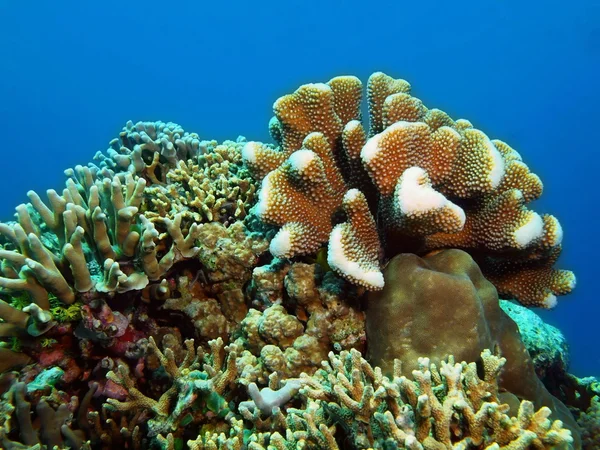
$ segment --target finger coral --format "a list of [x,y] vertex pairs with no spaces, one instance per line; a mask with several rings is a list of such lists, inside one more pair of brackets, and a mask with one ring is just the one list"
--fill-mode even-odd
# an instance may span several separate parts
[[[368,138],[360,121],[361,83],[355,77],[338,77],[325,84],[308,84],[277,100],[274,106],[275,118],[270,124],[280,145],[279,150],[253,141],[245,145],[242,155],[253,176],[262,181],[256,213],[264,222],[282,227],[271,245],[271,253],[286,258],[314,252],[328,240],[332,268],[344,277],[371,290],[381,290],[380,255],[373,237],[380,235],[387,257],[406,250],[422,254],[442,248],[459,248],[471,253],[502,294],[515,297],[525,305],[552,308],[556,303],[556,296],[569,293],[576,284],[572,272],[552,268],[561,250],[562,230],[555,217],[539,214],[527,208],[527,204],[542,194],[542,182],[529,169],[516,151],[502,141],[492,140],[466,120],[454,120],[442,111],[428,108],[410,93],[410,84],[379,72],[370,76],[367,88],[370,124]],[[340,257],[340,214],[344,209],[344,192],[360,188],[368,202],[368,208],[362,208],[363,233],[352,236],[346,224],[344,256],[354,255],[349,264],[334,264]],[[365,218],[372,211],[377,219]],[[314,145],[316,132],[320,145]]]
[[34,426],[31,410],[31,404],[26,398],[26,383],[15,383],[3,397],[2,402],[8,410],[4,412],[9,418],[15,411],[19,440],[12,440],[15,438],[10,421],[5,422],[0,429],[0,442],[5,450],[35,449],[50,448],[60,450],[74,449],[81,450],[91,450],[90,442],[84,439],[79,431],[75,432],[71,429],[70,424],[72,417],[71,404],[61,404],[58,408],[54,409],[44,400],[37,403],[35,410],[38,424]]
[[111,176],[116,173],[125,172],[140,175],[152,183],[165,183],[167,173],[165,169],[177,167],[179,161],[186,161],[195,157],[204,151],[203,146],[196,133],[187,133],[177,124],[171,122],[165,123],[160,121],[152,122],[140,122],[134,123],[129,120],[118,137],[110,141],[110,146],[106,153],[98,152],[94,158],[99,162],[98,167],[103,176]]
[[254,204],[256,185],[242,164],[240,151],[245,142],[227,141],[221,144],[211,141],[202,143],[206,150],[199,157],[179,161],[175,167],[169,168],[166,174],[166,183],[151,184],[145,192],[150,203],[145,216],[152,220],[156,217],[172,217],[179,212],[185,222],[200,223],[218,221],[228,225],[245,217],[249,208]]
[[400,361],[396,361],[393,377],[383,376],[380,368],[371,366],[357,351],[352,350],[338,355],[331,353],[329,359],[313,377],[302,377],[305,386],[300,389],[301,395],[313,400],[325,411],[325,417],[341,428],[345,436],[358,448],[404,448],[411,449],[464,448],[468,447],[526,449],[532,448],[549,449],[569,449],[573,442],[571,432],[564,428],[561,420],[550,420],[551,409],[545,407],[536,411],[531,402],[522,401],[516,411],[510,409],[509,404],[503,404],[498,395],[498,378],[506,361],[486,350],[480,355],[484,371],[481,379],[475,363],[456,363],[453,357],[441,362],[439,369],[426,358],[419,359],[419,367],[412,372],[412,379],[402,375]]
[[[205,402],[216,402],[236,377],[235,354],[224,346],[221,338],[209,342],[211,350],[211,361],[204,362],[204,352],[201,348],[195,349],[193,340],[185,340],[186,353],[182,362],[177,364],[172,350],[168,348],[163,352],[158,347],[154,340],[150,338],[150,350],[157,356],[161,366],[172,381],[172,386],[157,399],[146,396],[136,388],[133,380],[128,372],[127,366],[120,365],[115,372],[111,371],[107,375],[108,379],[121,386],[127,390],[129,399],[125,401],[108,399],[108,407],[119,411],[140,410],[150,410],[154,416],[148,423],[150,437],[163,433],[168,433],[179,428],[179,425],[199,397]],[[172,398],[176,398],[175,406],[171,406]]]
[[[95,298],[140,290],[155,282],[161,282],[178,262],[196,259],[200,250],[195,243],[202,233],[199,224],[214,220],[238,230],[240,222],[254,202],[255,183],[249,178],[241,160],[242,140],[218,145],[213,141],[200,143],[195,135],[189,135],[174,124],[128,124],[118,140],[112,142],[107,156],[97,155],[100,165],[78,166],[65,172],[68,177],[63,192],[47,191],[47,202],[32,190],[28,194],[30,203],[17,206],[16,222],[0,224],[1,249],[0,286],[5,293],[24,292],[30,299],[20,307],[38,307],[47,314],[50,309],[49,298],[56,298],[67,306],[81,299],[87,304]],[[228,264],[221,269],[228,272],[234,265]],[[204,251],[217,244],[213,241]]]

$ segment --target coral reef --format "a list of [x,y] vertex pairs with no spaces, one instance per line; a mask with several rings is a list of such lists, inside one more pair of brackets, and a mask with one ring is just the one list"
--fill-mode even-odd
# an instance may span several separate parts
[[344,430],[357,448],[402,448],[413,449],[472,448],[512,448],[517,449],[540,448],[569,448],[573,441],[570,431],[564,428],[560,420],[552,421],[548,419],[551,413],[549,408],[544,407],[536,411],[530,401],[521,401],[515,411],[501,401],[498,391],[498,378],[506,361],[485,350],[480,354],[484,370],[481,379],[476,364],[455,363],[453,357],[441,362],[439,369],[426,358],[419,358],[418,368],[412,371],[413,381],[402,375],[400,361],[396,360],[392,377],[383,376],[380,368],[371,366],[357,351],[343,352],[339,355],[330,354],[328,363],[312,378],[304,377],[305,386],[299,392],[318,403],[325,409],[325,414]]
[[167,182],[167,171],[177,167],[179,162],[195,158],[206,150],[206,143],[200,141],[197,134],[185,132],[179,125],[171,122],[165,123],[160,121],[152,122],[139,122],[135,123],[128,121],[118,137],[111,141],[108,149],[105,153],[97,152],[94,159],[98,161],[98,166],[90,165],[99,171],[103,177],[111,177],[116,173],[126,172],[141,176],[150,182],[158,184]]
[[[72,411],[77,405],[77,397],[72,398],[69,404],[63,403],[54,410],[46,400],[39,401],[36,406],[36,414],[40,424],[39,429],[35,429],[31,415],[31,404],[26,398],[26,387],[24,383],[15,383],[3,397],[4,410],[2,420],[3,424],[0,428],[0,442],[6,450],[34,449],[65,449],[69,448],[85,450],[91,448],[88,442],[82,437],[80,432],[74,432],[69,425],[72,418]],[[13,441],[10,437],[13,425],[17,425],[20,441]],[[14,412],[16,424],[9,420]]]
[[277,145],[239,139],[220,143],[202,138],[171,122],[128,122],[106,151],[96,153],[93,163],[68,168],[63,191],[48,190],[45,198],[30,190],[28,203],[17,205],[15,220],[0,224],[0,446],[5,449],[148,449],[273,450],[296,449],[568,449],[595,448],[598,419],[597,383],[568,375],[568,353],[558,334],[552,343],[546,326],[514,305],[509,306],[525,337],[500,307],[497,291],[528,306],[551,307],[576,284],[572,273],[552,268],[560,253],[562,231],[556,218],[529,211],[527,204],[541,195],[542,183],[506,143],[488,138],[466,120],[453,120],[440,110],[428,109],[410,93],[410,84],[375,72],[367,82],[368,130],[361,122],[362,82],[353,76],[336,77],[327,83],[307,84],[276,100],[269,130]]
[[[183,416],[193,406],[198,409],[201,401],[208,409],[224,408],[223,393],[234,380],[237,373],[235,362],[236,354],[223,346],[223,339],[209,341],[212,356],[205,361],[202,348],[194,349],[194,340],[186,340],[184,343],[186,350],[185,356],[180,365],[176,363],[173,349],[167,348],[163,354],[154,341],[151,337],[149,350],[159,359],[162,368],[172,381],[172,386],[156,400],[143,394],[135,387],[135,383],[129,375],[127,366],[119,365],[116,372],[111,371],[107,372],[107,378],[127,390],[128,401],[124,401],[108,398],[108,408],[120,411],[141,410],[150,410],[154,416],[147,424],[149,436],[179,430],[182,419],[188,422],[194,419]],[[174,407],[170,407],[174,398]]]
[[581,415],[578,422],[583,431],[582,434],[582,444],[584,450],[591,450],[597,448],[600,444],[600,397],[597,395],[593,397],[591,406],[584,412]]
[[151,204],[146,216],[151,219],[155,217],[171,217],[180,211],[184,221],[196,223],[217,221],[227,225],[246,218],[247,211],[254,202],[256,186],[241,161],[241,148],[245,142],[226,141],[222,145],[213,141],[203,144],[205,151],[197,160],[192,159],[179,161],[176,167],[169,169],[166,175],[167,184],[152,184],[146,192]]

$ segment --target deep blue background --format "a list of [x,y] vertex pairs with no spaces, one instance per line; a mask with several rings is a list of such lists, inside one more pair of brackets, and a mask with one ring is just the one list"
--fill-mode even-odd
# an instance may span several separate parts
[[557,214],[565,230],[564,252],[559,265],[576,271],[579,285],[575,293],[560,300],[559,307],[543,316],[564,331],[572,346],[574,372],[600,375],[596,262],[600,253],[598,212],[600,72],[600,2],[591,0],[563,1],[480,0],[411,2],[372,2],[307,0],[229,2],[183,1],[51,1],[0,0],[0,171],[0,217],[7,219],[17,204],[26,200],[25,191],[61,187],[63,169],[88,161],[113,138],[128,119],[174,121],[206,138],[234,139],[239,135],[265,141],[273,100],[306,82],[325,81],[336,75],[355,74],[365,81],[370,73],[377,70],[411,81],[413,92],[429,106],[441,108],[456,118],[465,117],[493,138],[503,139],[517,149],[545,183],[544,197],[535,204],[536,211]]

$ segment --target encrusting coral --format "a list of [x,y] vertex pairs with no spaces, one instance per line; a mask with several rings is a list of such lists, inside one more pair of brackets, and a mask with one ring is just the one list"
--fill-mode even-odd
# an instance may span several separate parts
[[[425,252],[443,248],[461,248],[471,253],[502,294],[513,296],[528,306],[554,307],[557,295],[569,293],[576,283],[572,272],[552,269],[560,252],[563,231],[555,217],[547,215],[542,216],[526,208],[526,204],[542,195],[542,182],[522,161],[519,154],[502,141],[492,140],[465,120],[454,120],[440,110],[426,108],[421,101],[410,95],[410,85],[403,80],[395,80],[382,73],[374,73],[367,85],[370,125],[368,138],[360,122],[361,81],[354,77],[337,77],[327,83],[309,84],[276,101],[274,107],[275,117],[269,125],[280,145],[279,150],[254,142],[247,143],[242,152],[246,164],[256,178],[262,181],[256,213],[264,222],[282,227],[271,243],[271,252],[278,257],[290,257],[314,252],[329,240],[329,258],[332,268],[342,276],[371,290],[382,289],[383,282],[378,266],[380,245],[375,245],[377,233],[383,238],[385,253],[391,256],[401,251]],[[378,219],[371,218],[367,207],[355,208],[351,214],[344,208],[351,220],[343,227],[335,225],[344,202],[344,193],[351,188],[361,189]],[[363,198],[354,193],[351,198]]]

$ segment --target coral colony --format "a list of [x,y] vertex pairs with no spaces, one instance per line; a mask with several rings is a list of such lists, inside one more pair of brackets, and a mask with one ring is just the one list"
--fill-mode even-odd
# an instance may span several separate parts
[[408,82],[375,72],[367,81],[368,130],[361,118],[362,82],[351,75],[304,86],[276,100],[269,128],[275,143],[203,140],[172,122],[129,122],[105,152],[98,152],[93,163],[67,170],[64,191],[28,192],[30,203],[17,205],[16,222],[0,223],[0,335],[1,449],[20,449],[427,449],[600,449],[600,404],[595,379],[578,379],[568,374],[568,353],[562,336],[527,310],[497,297],[512,299],[527,307],[551,308],[576,285],[573,273],[553,267],[561,251],[562,229],[555,216],[534,212],[526,206],[542,194],[542,182],[507,143],[490,139],[467,120],[454,120],[441,110],[427,108],[411,94]]

